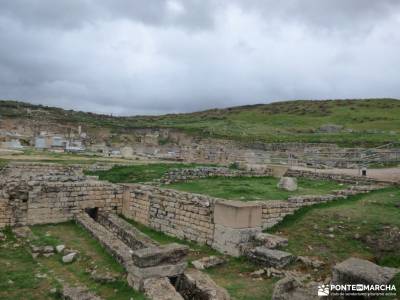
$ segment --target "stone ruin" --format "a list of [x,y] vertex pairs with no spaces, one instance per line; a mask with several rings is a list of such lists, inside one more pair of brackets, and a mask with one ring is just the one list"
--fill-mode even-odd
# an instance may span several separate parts
[[[7,226],[21,226],[48,223],[56,223],[74,220],[80,224],[112,254],[125,267],[129,284],[136,289],[143,291],[152,299],[230,299],[225,290],[219,287],[205,274],[195,270],[187,270],[186,256],[189,249],[185,246],[174,244],[160,246],[119,216],[134,220],[154,229],[176,237],[208,245],[222,253],[233,256],[244,255],[264,266],[271,268],[283,268],[295,259],[292,254],[276,249],[288,242],[284,238],[262,233],[263,229],[268,228],[278,223],[287,215],[292,214],[301,207],[346,198],[352,195],[369,192],[382,187],[373,182],[368,185],[357,185],[328,195],[291,197],[286,201],[271,200],[246,202],[232,201],[157,187],[153,185],[133,184],[111,184],[83,174],[81,169],[55,165],[24,164],[11,164],[0,172],[0,228]],[[355,178],[342,177],[343,181],[354,182]],[[159,295],[159,290],[163,290],[163,296]]]

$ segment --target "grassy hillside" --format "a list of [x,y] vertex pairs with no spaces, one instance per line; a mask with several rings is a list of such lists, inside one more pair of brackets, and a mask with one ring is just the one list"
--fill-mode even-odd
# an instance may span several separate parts
[[[400,100],[392,99],[367,99],[363,100],[355,100],[295,101],[217,109],[185,114],[173,114],[158,116],[115,117],[35,105],[12,101],[0,101],[0,117],[39,119],[44,119],[61,123],[80,123],[98,127],[109,127],[115,132],[126,132],[131,129],[149,127],[159,127],[179,129],[192,134],[238,140],[249,142],[259,141],[266,142],[325,142],[338,143],[342,145],[376,145],[393,141],[400,141]],[[344,126],[339,132],[320,132],[320,127],[327,124],[332,124]]]

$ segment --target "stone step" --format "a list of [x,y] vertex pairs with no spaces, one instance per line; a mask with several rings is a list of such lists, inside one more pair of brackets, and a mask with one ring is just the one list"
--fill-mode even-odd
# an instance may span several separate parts
[[283,268],[294,260],[294,256],[290,253],[283,251],[278,250],[270,249],[264,246],[260,246],[252,249],[247,252],[247,256],[252,259],[268,267]]

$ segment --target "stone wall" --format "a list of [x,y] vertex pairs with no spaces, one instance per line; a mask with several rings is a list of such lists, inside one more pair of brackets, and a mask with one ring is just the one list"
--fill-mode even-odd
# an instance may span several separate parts
[[123,193],[123,187],[108,183],[91,180],[82,175],[80,170],[62,166],[38,165],[27,165],[27,168],[20,164],[17,166],[10,166],[3,170],[0,176],[0,227],[19,225],[29,225],[47,223],[56,223],[71,220],[75,214],[86,208],[93,208],[97,207],[99,211],[120,213],[121,209]]
[[381,188],[381,186],[355,186],[348,189],[336,191],[331,194],[323,195],[309,195],[290,197],[286,200],[280,201],[276,200],[264,201],[258,201],[262,207],[262,225],[264,229],[272,227],[282,221],[285,216],[292,214],[296,211],[302,207],[347,198],[348,196],[355,195],[362,193],[367,193],[373,190]]
[[374,184],[381,182],[371,178],[360,176],[355,176],[343,174],[325,173],[321,172],[317,172],[302,170],[289,169],[284,176],[293,177],[303,177],[315,180],[331,180],[344,183],[353,184]]
[[212,244],[214,228],[213,218],[214,210],[214,204],[217,199],[211,197],[150,186],[146,185],[133,184],[131,185],[125,185],[125,191],[122,209],[122,214],[126,217],[173,236],[198,242],[202,244]]
[[265,168],[253,170],[243,170],[231,169],[223,167],[199,167],[197,168],[190,168],[174,169],[168,172],[159,180],[157,182],[164,184],[189,181],[203,178],[212,177],[250,177],[271,176],[273,171],[269,168]]

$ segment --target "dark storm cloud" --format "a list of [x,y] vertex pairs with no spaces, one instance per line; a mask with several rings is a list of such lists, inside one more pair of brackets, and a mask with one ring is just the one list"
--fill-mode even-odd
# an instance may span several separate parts
[[326,0],[251,1],[171,0],[134,1],[130,0],[111,1],[105,0],[2,0],[0,4],[0,98],[17,99],[91,111],[124,114],[141,114],[186,111],[275,100],[309,98],[307,99],[353,97],[400,97],[399,51],[400,47],[400,0]]

